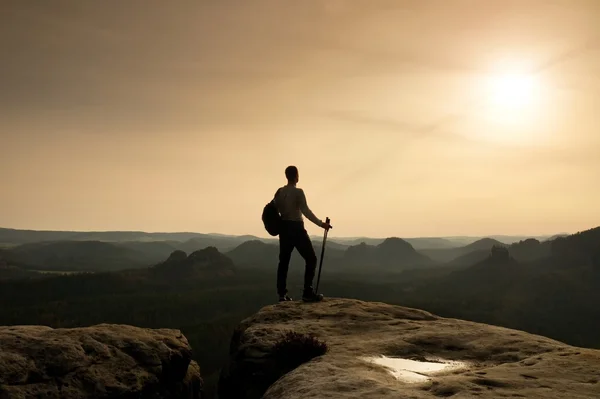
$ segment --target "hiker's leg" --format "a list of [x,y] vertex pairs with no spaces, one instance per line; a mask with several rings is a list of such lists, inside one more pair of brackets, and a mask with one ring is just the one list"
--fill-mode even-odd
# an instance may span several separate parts
[[308,234],[306,230],[302,227],[298,232],[296,238],[296,247],[301,256],[304,258],[305,262],[304,291],[312,290],[312,285],[314,278],[316,269],[317,259],[312,243]]
[[277,289],[279,296],[283,296],[287,294],[287,278],[290,260],[294,247],[294,242],[293,237],[285,226],[282,226],[282,230],[279,235],[280,248],[279,259],[279,263],[277,273]]

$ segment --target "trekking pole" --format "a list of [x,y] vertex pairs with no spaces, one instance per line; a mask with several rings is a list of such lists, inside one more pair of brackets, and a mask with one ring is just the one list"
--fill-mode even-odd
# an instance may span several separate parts
[[[330,229],[326,228],[324,233],[324,237],[323,241],[321,254],[320,261],[318,276],[315,292],[316,293],[318,293],[319,284],[320,280],[321,273],[323,260],[324,256],[326,242],[328,231]],[[330,220],[328,216],[326,219],[326,223],[329,224]]]

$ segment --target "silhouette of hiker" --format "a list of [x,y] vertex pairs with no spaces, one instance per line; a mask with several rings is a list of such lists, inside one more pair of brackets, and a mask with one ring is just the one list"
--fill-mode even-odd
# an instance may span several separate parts
[[296,186],[299,180],[299,172],[295,166],[289,166],[284,170],[288,182],[286,186],[279,188],[275,195],[275,204],[281,216],[281,226],[279,235],[280,249],[277,277],[277,289],[280,302],[293,300],[287,294],[287,275],[292,252],[295,247],[306,262],[304,280],[303,301],[310,302],[320,301],[323,296],[314,292],[312,285],[316,270],[317,258],[311,241],[307,232],[304,227],[303,214],[316,225],[324,229],[333,228],[330,224],[317,218],[308,207],[304,191]]

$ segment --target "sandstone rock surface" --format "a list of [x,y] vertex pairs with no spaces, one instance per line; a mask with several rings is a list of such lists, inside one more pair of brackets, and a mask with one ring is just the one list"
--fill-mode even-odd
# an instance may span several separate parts
[[198,365],[191,360],[192,354],[188,341],[178,330],[162,329],[146,329],[123,325],[104,324],[85,328],[58,329],[42,326],[0,326],[0,398],[59,398],[63,399],[78,398],[177,398],[194,399],[201,398],[202,382]]
[[[231,346],[230,362],[222,372],[219,389],[221,399],[263,398],[268,399],[335,398],[504,398],[600,398],[600,351],[573,347],[544,337],[499,327],[459,320],[439,317],[424,311],[379,303],[331,298],[316,304],[289,302],[265,307],[255,315],[243,321],[234,334]],[[305,363],[274,381],[268,374],[274,371],[269,365],[275,343],[289,330],[301,333],[313,333],[328,344],[328,353]],[[422,361],[440,359],[463,362],[467,367],[460,369],[452,369],[429,377],[418,383],[409,383],[397,380],[387,368],[365,361],[364,357],[381,355]]]

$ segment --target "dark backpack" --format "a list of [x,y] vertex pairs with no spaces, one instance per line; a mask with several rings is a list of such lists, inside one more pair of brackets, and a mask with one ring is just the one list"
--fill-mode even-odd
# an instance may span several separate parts
[[[264,226],[268,233],[272,236],[276,236],[280,234],[281,217],[275,203],[275,198],[268,203],[267,203],[263,209],[262,215],[262,219]],[[276,192],[275,196],[278,194]]]

